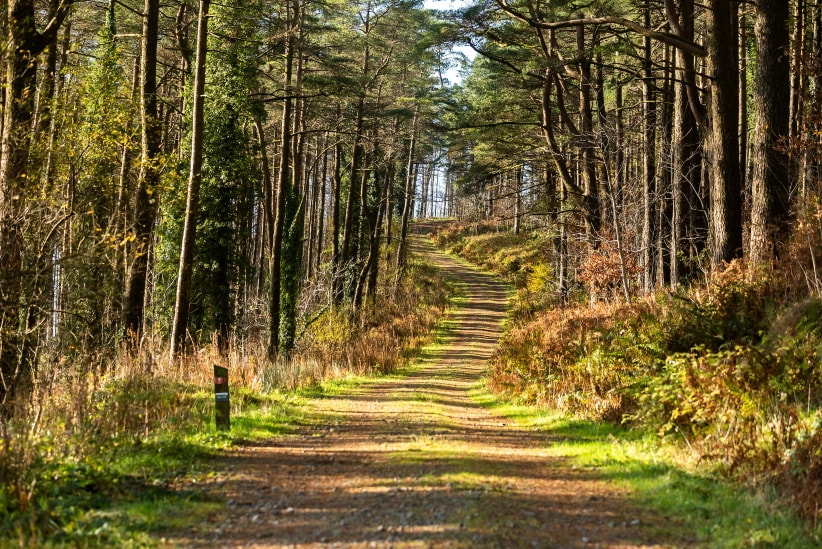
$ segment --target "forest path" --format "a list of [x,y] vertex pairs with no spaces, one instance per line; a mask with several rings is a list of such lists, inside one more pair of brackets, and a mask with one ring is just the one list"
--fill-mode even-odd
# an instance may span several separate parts
[[507,305],[506,288],[492,276],[474,270],[435,250],[425,238],[415,238],[416,253],[423,253],[465,285],[468,296],[465,307],[452,313],[453,327],[442,342],[429,350],[407,376],[377,379],[344,393],[309,401],[309,412],[320,414],[326,420],[297,434],[234,450],[224,463],[231,463],[206,488],[230,501],[219,522],[212,520],[175,542],[185,546],[232,547],[500,547],[574,547],[625,548],[671,546],[659,538],[663,519],[644,516],[612,484],[597,478],[595,471],[574,468],[548,452],[551,434],[518,427],[473,402],[468,393],[478,385],[500,336]]

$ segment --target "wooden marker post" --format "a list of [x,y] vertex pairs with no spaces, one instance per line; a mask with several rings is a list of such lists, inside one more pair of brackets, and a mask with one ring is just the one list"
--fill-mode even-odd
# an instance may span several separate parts
[[228,379],[228,369],[215,365],[214,370],[215,409],[216,428],[219,430],[230,430],[230,405]]

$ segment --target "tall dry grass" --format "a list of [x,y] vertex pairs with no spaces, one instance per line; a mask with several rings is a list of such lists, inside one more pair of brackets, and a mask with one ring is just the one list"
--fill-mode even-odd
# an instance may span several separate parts
[[[12,534],[19,538],[21,545],[43,539],[41,533],[48,529],[48,498],[59,497],[65,465],[98,463],[110,451],[140,452],[141,445],[159,433],[191,433],[212,420],[213,365],[227,366],[232,393],[260,393],[277,390],[290,391],[322,380],[356,374],[387,372],[400,367],[429,336],[448,303],[447,288],[434,269],[412,262],[403,283],[396,287],[386,286],[356,314],[347,308],[328,308],[304,331],[292,356],[269,361],[263,341],[233,342],[224,353],[213,342],[174,360],[169,360],[167,342],[158,333],[144,337],[138,346],[124,344],[108,355],[80,354],[70,358],[45,352],[31,394],[0,420],[0,514],[9,518],[0,528],[0,544]],[[232,415],[242,413],[243,399],[232,399]]]

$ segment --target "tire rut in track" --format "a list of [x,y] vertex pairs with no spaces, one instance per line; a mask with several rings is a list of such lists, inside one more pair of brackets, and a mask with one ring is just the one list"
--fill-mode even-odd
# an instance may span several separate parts
[[311,401],[310,408],[328,419],[323,426],[306,429],[297,435],[278,437],[260,445],[240,448],[222,461],[226,468],[205,489],[228,499],[228,509],[219,518],[173,540],[184,546],[233,547],[576,547],[626,548],[683,545],[658,539],[661,519],[639,511],[612,485],[596,477],[596,471],[575,469],[548,452],[551,434],[518,428],[473,402],[468,393],[480,381],[501,334],[506,308],[506,288],[490,275],[480,273],[435,250],[418,236],[414,248],[466,285],[468,297],[465,307],[453,313],[454,327],[442,343],[434,347],[406,377],[374,380],[343,395]]

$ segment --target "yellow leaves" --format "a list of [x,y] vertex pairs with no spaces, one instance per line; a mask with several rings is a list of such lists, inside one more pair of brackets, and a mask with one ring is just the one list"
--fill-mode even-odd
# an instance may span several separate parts
[[543,263],[539,263],[533,267],[530,273],[528,274],[526,286],[528,291],[533,294],[538,294],[542,292],[545,292],[553,280],[554,273],[552,267]]
[[116,249],[127,246],[129,244],[136,241],[136,235],[130,232],[124,233],[106,233],[103,238],[103,244],[112,249]]

